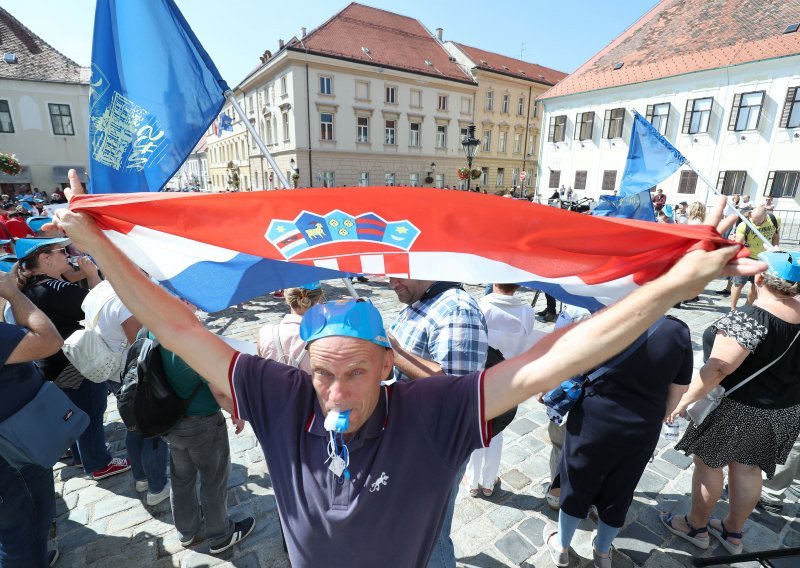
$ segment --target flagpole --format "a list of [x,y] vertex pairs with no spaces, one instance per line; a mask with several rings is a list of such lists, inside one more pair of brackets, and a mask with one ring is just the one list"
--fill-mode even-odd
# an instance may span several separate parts
[[[776,248],[740,210],[729,205],[726,199],[726,208],[729,207],[734,210],[736,214],[765,244],[765,248],[768,250],[776,250]],[[685,163],[689,168],[697,174],[698,178],[702,180],[715,195],[721,196],[715,185],[688,160]],[[723,216],[725,215],[725,211],[723,209]]]
[[269,164],[275,173],[281,185],[286,189],[290,188],[288,181],[282,171],[278,166],[273,157],[261,139],[254,127],[247,118],[244,111],[236,100],[232,90],[228,89],[224,94],[225,98],[232,104],[247,129],[254,139],[257,145],[266,158]]

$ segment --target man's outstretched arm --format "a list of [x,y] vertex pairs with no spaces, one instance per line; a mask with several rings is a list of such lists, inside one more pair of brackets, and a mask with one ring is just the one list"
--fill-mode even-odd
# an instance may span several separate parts
[[696,296],[710,280],[721,275],[752,275],[765,269],[765,264],[744,260],[732,260],[740,247],[729,247],[710,252],[696,251],[687,254],[666,274],[642,287],[621,301],[577,325],[559,330],[539,342],[527,352],[487,370],[484,382],[484,403],[486,420],[491,419],[538,393],[550,390],[568,378],[596,367],[623,350],[678,301]]
[[[207,330],[184,303],[153,283],[103,234],[89,215],[60,208],[56,213],[54,224],[66,233],[81,250],[91,255],[108,280],[123,303],[143,325],[149,329],[167,349],[174,352],[210,383],[216,390],[229,396],[228,370],[235,351],[218,337]],[[69,176],[73,194],[83,193],[82,187],[74,170],[70,170]]]

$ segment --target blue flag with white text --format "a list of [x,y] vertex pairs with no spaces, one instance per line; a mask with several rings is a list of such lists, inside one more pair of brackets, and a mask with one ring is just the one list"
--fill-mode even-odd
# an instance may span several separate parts
[[648,190],[664,180],[688,161],[680,152],[641,115],[634,111],[634,118],[625,170],[620,184],[619,195],[624,197]]
[[117,193],[159,191],[179,168],[221,109],[228,86],[172,0],[127,1],[123,0],[97,0],[93,39],[89,129],[90,171],[89,191],[93,193]]

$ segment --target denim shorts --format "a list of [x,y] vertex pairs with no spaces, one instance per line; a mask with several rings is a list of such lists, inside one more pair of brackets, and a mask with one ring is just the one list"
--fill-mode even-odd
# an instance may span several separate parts
[[732,280],[732,286],[743,287],[747,282],[754,283],[754,276],[734,276],[730,279]]

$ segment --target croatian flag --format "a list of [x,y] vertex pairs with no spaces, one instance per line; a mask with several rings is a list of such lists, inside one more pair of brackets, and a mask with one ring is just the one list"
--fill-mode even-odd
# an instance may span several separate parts
[[227,85],[172,0],[129,1],[125,0],[97,0],[93,38],[89,133],[90,149],[90,193],[159,191],[176,172],[222,108]]
[[428,188],[373,187],[220,194],[155,193],[134,195],[116,194],[78,196],[69,207],[92,215],[109,238],[143,269],[173,292],[207,311],[217,311],[276,289],[359,274],[474,283],[521,283],[547,291],[563,301],[593,310],[611,303],[659,275],[691,248],[711,249],[731,244],[709,226],[677,226],[624,219],[592,217],[550,207],[474,193],[440,191]]

